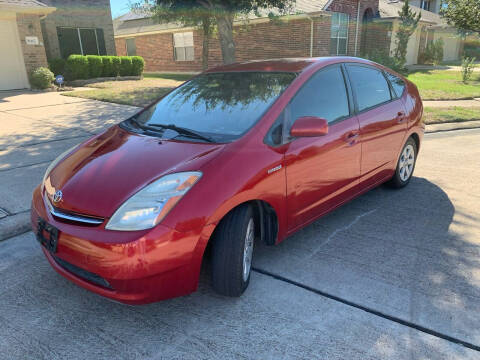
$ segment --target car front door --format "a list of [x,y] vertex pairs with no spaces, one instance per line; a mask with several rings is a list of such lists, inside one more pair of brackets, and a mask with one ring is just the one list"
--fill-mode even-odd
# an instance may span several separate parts
[[313,116],[326,119],[329,125],[328,134],[316,137],[287,138],[288,146],[285,155],[287,186],[287,199],[289,227],[292,231],[352,197],[360,175],[361,146],[358,142],[359,124],[357,119],[353,112],[353,105],[350,98],[343,67],[338,64],[321,69],[310,78],[297,93],[284,111],[285,123],[285,133],[289,134],[290,129],[296,120],[304,116]]
[[395,93],[381,70],[367,65],[359,64],[346,64],[355,100],[360,126],[360,141],[362,146],[361,176],[360,181],[362,185],[372,185],[385,179],[389,174],[396,163],[398,153],[402,145],[407,126],[406,122],[405,109],[403,102]]

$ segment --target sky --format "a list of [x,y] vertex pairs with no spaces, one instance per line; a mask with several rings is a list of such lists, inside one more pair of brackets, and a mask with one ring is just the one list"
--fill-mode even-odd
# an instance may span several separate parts
[[129,5],[130,3],[134,3],[137,1],[133,0],[110,0],[112,16],[114,18],[124,14],[129,11]]

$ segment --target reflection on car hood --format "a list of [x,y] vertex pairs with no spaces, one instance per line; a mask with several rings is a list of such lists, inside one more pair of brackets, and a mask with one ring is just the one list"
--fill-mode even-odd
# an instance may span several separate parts
[[82,214],[105,217],[110,217],[123,202],[147,184],[165,174],[178,171],[199,170],[201,166],[215,157],[219,154],[224,145],[218,144],[168,141],[162,141],[158,138],[139,135],[130,133],[115,126],[97,138],[84,144],[73,153],[58,164],[52,171],[46,181],[45,187],[47,195],[51,202],[54,192],[61,189],[63,196],[62,200],[54,205],[62,209]]

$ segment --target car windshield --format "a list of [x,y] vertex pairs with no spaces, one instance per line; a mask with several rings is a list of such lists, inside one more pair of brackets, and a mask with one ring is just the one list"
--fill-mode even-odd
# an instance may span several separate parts
[[185,137],[199,141],[224,142],[232,141],[241,136],[260,119],[265,112],[293,80],[297,74],[282,72],[226,72],[224,73],[206,73],[191,80],[173,91],[140,114],[125,122],[132,128],[136,127],[139,131],[152,132],[158,132],[163,136],[166,131],[173,131],[174,138]]

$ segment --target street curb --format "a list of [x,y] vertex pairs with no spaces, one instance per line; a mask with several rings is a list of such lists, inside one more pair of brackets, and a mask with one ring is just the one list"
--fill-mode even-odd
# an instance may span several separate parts
[[432,133],[449,131],[462,130],[473,129],[480,128],[480,120],[476,120],[474,121],[458,122],[434,124],[426,125],[425,133]]
[[30,221],[30,212],[28,211],[12,215],[10,215],[1,219],[0,220],[0,241],[6,240],[15,236],[20,235],[31,230]]

